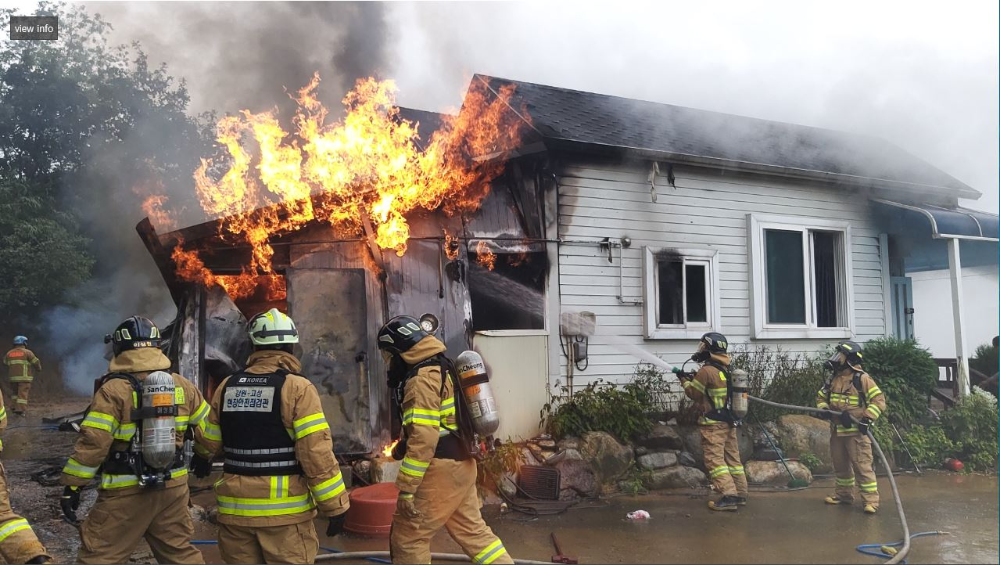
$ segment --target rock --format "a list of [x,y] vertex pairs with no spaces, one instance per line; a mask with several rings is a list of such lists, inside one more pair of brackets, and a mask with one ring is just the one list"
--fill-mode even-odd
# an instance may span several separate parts
[[827,473],[832,472],[832,458],[830,450],[830,427],[828,422],[804,415],[784,415],[779,418],[775,430],[775,439],[784,452],[786,457],[797,458],[808,451],[822,461],[822,465],[815,470],[820,473]]
[[372,460],[370,473],[372,484],[379,483],[393,483],[396,479],[401,465],[401,461],[396,461],[390,458],[380,458]]
[[679,450],[684,448],[684,442],[675,427],[662,424],[656,424],[648,434],[636,443],[641,446],[651,449],[666,449]]
[[691,453],[686,451],[682,451],[678,456],[678,464],[688,467],[697,467],[698,463],[694,457]]
[[528,442],[527,447],[537,461],[542,462],[547,458],[540,446],[534,443]]
[[[691,454],[700,468],[703,468],[703,452],[701,444],[701,434],[698,426],[684,426],[677,429],[683,441],[683,449]],[[746,461],[751,458],[754,449],[753,440],[745,425],[737,429],[737,436],[739,444],[741,461]]]
[[[791,480],[788,473],[780,461],[751,461],[744,464],[748,482],[756,484],[785,485]],[[787,461],[789,467],[796,479],[803,479],[811,483],[813,479],[812,475],[808,468],[796,461]]]
[[571,501],[580,498],[579,494],[574,490],[570,488],[563,488],[560,490],[559,499],[561,501]]
[[527,447],[522,447],[521,452],[523,463],[529,465],[541,465],[541,463]]
[[371,483],[371,469],[372,465],[370,461],[366,460],[361,460],[356,462],[352,466],[352,471],[353,475],[359,478],[364,482]]
[[637,457],[640,456],[645,455],[650,451],[646,448],[647,447],[639,446],[634,449],[635,454]]
[[561,483],[561,490],[571,489],[580,495],[589,498],[596,497],[600,492],[600,484],[594,471],[586,461],[580,460],[564,460],[555,466],[560,471]]
[[645,487],[651,490],[674,488],[698,488],[706,481],[706,475],[700,470],[692,467],[678,466],[674,466],[653,471],[653,472],[642,480]]
[[570,436],[565,438],[561,440],[557,443],[557,448],[560,450],[566,450],[570,449],[579,450],[581,442],[579,438],[574,437]]
[[543,450],[551,451],[555,451],[557,447],[556,441],[549,439],[543,439],[536,442]]
[[621,444],[612,436],[604,432],[588,432],[584,436],[579,450],[584,460],[590,464],[599,482],[612,484],[627,471],[633,460],[633,453],[631,447]]
[[545,460],[544,464],[554,466],[560,462],[566,460],[582,460],[583,458],[580,452],[574,449],[566,449],[568,450],[561,451],[549,457]]
[[516,487],[518,478],[515,474],[506,472],[502,475],[506,478],[499,480],[499,489],[503,495],[509,498],[514,498],[517,493],[517,487]]
[[678,456],[671,452],[658,452],[641,456],[637,460],[640,466],[647,469],[654,470],[673,466],[678,464]]

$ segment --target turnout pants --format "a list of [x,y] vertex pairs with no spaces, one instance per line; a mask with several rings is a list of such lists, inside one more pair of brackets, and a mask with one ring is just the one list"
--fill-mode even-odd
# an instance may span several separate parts
[[414,503],[421,516],[411,519],[395,513],[390,538],[390,549],[393,563],[431,564],[430,541],[443,526],[475,564],[512,564],[513,560],[507,553],[501,541],[486,524],[482,518],[476,486],[477,469],[475,460],[458,461],[434,458],[414,496]]
[[313,521],[310,519],[301,523],[278,526],[246,526],[226,524],[219,524],[218,539],[220,552],[224,561],[229,564],[266,563],[313,564],[318,551],[318,538]]
[[27,521],[12,510],[5,470],[0,464],[0,555],[6,563],[15,564],[21,564],[40,555],[48,555],[44,546],[40,543]]
[[30,389],[32,383],[27,381],[13,381],[10,383],[12,394],[10,398],[13,405],[11,409],[14,413],[23,414],[27,407]]
[[836,475],[836,496],[845,501],[853,501],[855,484],[859,488],[862,500],[866,503],[878,508],[879,502],[877,479],[873,469],[873,457],[871,441],[867,436],[858,434],[845,436],[837,435],[835,431],[831,436],[830,444],[833,463]]
[[725,423],[700,426],[705,468],[712,483],[723,496],[733,496],[748,497],[748,486],[743,466],[740,457],[736,428]]
[[81,545],[76,562],[85,564],[106,563],[126,563],[141,539],[145,538],[158,563],[204,564],[202,553],[190,543],[195,529],[188,509],[189,495],[188,485],[183,485],[157,490],[138,491],[128,494],[111,493],[101,490],[97,500],[81,526]]

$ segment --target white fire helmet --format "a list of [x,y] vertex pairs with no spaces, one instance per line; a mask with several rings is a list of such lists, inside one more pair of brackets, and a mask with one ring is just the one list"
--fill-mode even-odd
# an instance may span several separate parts
[[266,346],[296,344],[300,341],[293,319],[276,309],[273,308],[257,315],[250,319],[248,333],[253,344],[259,346]]

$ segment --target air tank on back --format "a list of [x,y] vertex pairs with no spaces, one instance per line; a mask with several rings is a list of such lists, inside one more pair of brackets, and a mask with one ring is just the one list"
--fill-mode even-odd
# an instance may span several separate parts
[[491,439],[492,434],[496,432],[500,423],[495,401],[484,362],[481,356],[475,351],[468,350],[461,353],[456,360],[463,395],[469,408],[475,430],[480,436]]
[[165,371],[156,371],[149,374],[142,382],[142,397],[141,406],[155,409],[155,412],[164,414],[158,416],[143,418],[141,426],[142,430],[141,445],[143,460],[146,466],[161,471],[169,469],[173,464],[175,456],[175,419],[173,412],[175,401],[175,385],[173,377]]
[[736,418],[741,419],[747,416],[749,406],[748,402],[749,384],[749,378],[747,373],[739,368],[731,372],[732,402],[731,408],[733,413]]

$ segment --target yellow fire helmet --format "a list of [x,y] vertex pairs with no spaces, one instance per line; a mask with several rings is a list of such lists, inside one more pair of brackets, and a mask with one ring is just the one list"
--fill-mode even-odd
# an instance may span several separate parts
[[293,319],[276,309],[273,308],[257,315],[250,319],[248,333],[253,344],[259,346],[266,346],[296,344],[300,341]]

